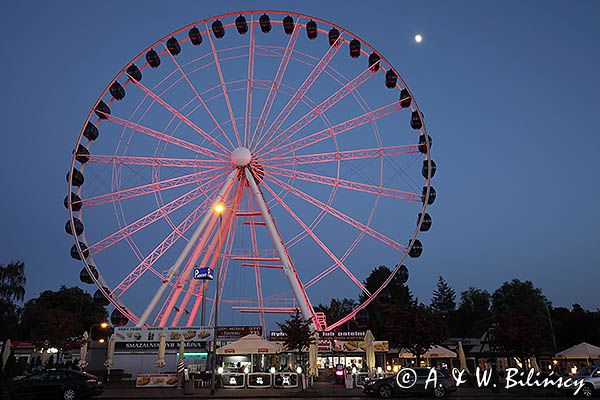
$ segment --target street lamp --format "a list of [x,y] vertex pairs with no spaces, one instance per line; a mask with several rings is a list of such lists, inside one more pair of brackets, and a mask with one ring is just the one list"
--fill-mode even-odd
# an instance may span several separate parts
[[[98,327],[102,329],[105,329],[109,327],[109,326],[108,322],[104,321],[103,322],[90,325],[89,334],[90,342],[92,342],[93,341],[92,336],[92,331],[94,327]],[[101,341],[100,343],[102,343]]]
[[216,365],[216,361],[217,357],[216,348],[219,302],[219,292],[220,287],[219,270],[220,256],[222,244],[222,215],[225,211],[225,207],[224,203],[220,202],[214,206],[214,212],[219,216],[218,239],[218,247],[214,274],[216,275],[215,288],[215,312],[213,324],[213,335],[212,346],[213,352],[212,363],[211,386],[210,395],[215,395],[216,372],[217,374]]

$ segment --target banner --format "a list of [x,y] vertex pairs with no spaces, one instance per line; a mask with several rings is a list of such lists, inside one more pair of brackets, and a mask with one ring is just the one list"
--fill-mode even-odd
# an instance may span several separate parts
[[[363,341],[366,333],[365,331],[343,331],[335,332],[323,331],[318,332],[319,339],[326,340],[357,341]],[[283,332],[279,331],[269,331],[269,340],[276,341],[284,341],[286,336]]]
[[221,340],[226,339],[238,339],[247,335],[251,334],[255,334],[262,337],[262,326],[218,326],[217,329],[217,339]]
[[166,334],[166,349],[177,349],[181,340],[184,340],[185,348],[198,349],[206,348],[206,344],[212,340],[213,336],[213,327],[146,327],[116,327],[114,333],[116,340],[115,349],[158,349],[160,340],[160,333]]
[[[362,352],[366,351],[366,342],[362,341],[335,341],[333,351],[338,352]],[[387,352],[389,349],[389,345],[387,341],[374,341],[374,348],[375,352]]]
[[138,374],[136,381],[136,387],[177,387],[178,383],[178,379],[177,374]]

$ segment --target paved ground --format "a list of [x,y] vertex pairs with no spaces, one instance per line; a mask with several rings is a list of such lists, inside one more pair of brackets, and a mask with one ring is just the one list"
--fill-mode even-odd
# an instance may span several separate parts
[[[328,383],[316,383],[313,387],[304,392],[294,389],[218,389],[215,396],[210,396],[208,389],[195,390],[193,395],[184,395],[182,389],[158,388],[136,388],[132,386],[123,385],[108,387],[99,399],[129,399],[133,400],[144,399],[178,399],[201,398],[228,399],[266,399],[289,398],[303,399],[320,398],[328,398],[367,399],[361,389],[346,390],[341,384],[336,386]],[[502,391],[495,393],[488,389],[476,389],[465,387],[460,387],[457,392],[451,395],[451,399],[493,398],[502,399],[538,399],[542,398],[567,399],[572,399],[574,396],[565,396],[552,389],[533,389],[529,391],[525,389]],[[419,398],[415,396],[406,396],[403,398]]]

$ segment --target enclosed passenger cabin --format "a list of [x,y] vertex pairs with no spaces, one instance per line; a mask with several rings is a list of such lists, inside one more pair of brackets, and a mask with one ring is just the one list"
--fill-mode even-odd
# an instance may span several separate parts
[[423,162],[422,169],[422,174],[424,178],[428,178],[429,177],[433,178],[435,174],[437,168],[435,162],[432,160],[430,160],[431,166],[431,171],[429,168],[429,164],[428,160],[424,160]]
[[139,82],[142,78],[142,74],[138,67],[134,64],[132,64],[127,68],[126,73],[129,75],[130,79],[133,79]]
[[350,56],[353,58],[358,58],[360,55],[361,45],[359,40],[355,39],[352,39],[349,44],[349,48]]
[[[420,152],[424,154],[427,153],[427,148],[426,139],[425,135],[421,134],[419,137],[419,143],[418,147],[419,151]],[[431,150],[432,144],[432,139],[428,134],[427,136],[429,143],[429,147]]]
[[83,135],[83,136],[87,138],[88,140],[93,141],[97,139],[99,135],[99,132],[97,128],[92,122],[88,121],[84,130]]
[[[76,212],[80,210],[82,207],[81,199],[76,193],[72,192],[71,193],[71,203],[72,201],[71,207],[72,211]],[[65,208],[69,209],[69,196],[66,196],[63,203],[65,207]]]
[[270,18],[267,14],[263,14],[259,19],[259,23],[261,30],[263,33],[267,33],[271,31],[272,26],[271,25]]
[[409,277],[409,272],[407,267],[403,264],[402,264],[396,273],[397,281],[398,279],[399,283],[404,284],[408,281]]
[[[436,192],[434,188],[435,187],[430,186],[429,198],[428,199],[427,204],[429,205],[433,204],[436,198]],[[425,198],[427,190],[427,186],[423,187],[422,192],[423,197],[422,201],[425,202]]]
[[420,231],[425,232],[430,230],[432,224],[432,220],[430,215],[427,213],[424,214],[420,213],[418,215],[417,225],[421,220],[422,215],[423,219],[421,223],[420,230]]
[[[73,224],[75,228],[75,232],[77,236],[82,234],[84,230],[84,226],[82,222],[82,221],[75,217],[73,219]],[[65,230],[67,234],[72,235],[73,235],[72,227],[70,221],[67,221],[65,225]]]
[[247,21],[243,15],[241,15],[236,18],[235,22],[236,28],[239,34],[243,34],[247,33],[248,29]]
[[[94,282],[94,281],[86,268],[84,267],[81,271],[79,276],[82,283],[91,284],[95,283]],[[98,279],[98,272],[94,265],[89,265],[89,267],[92,272],[93,276],[97,279]]]
[[77,161],[81,163],[81,164],[85,164],[89,159],[89,151],[86,147],[81,144],[78,144],[75,157]]
[[[104,296],[100,290],[101,289],[97,289],[94,293],[93,298],[94,302],[98,305],[103,306],[108,306],[111,302]],[[106,292],[110,292],[108,288],[103,288]]]
[[109,91],[112,97],[116,100],[122,100],[125,96],[125,91],[121,84],[116,81],[110,86]]
[[380,64],[379,66],[380,56],[376,53],[374,52],[369,56],[368,63],[370,69],[375,72],[379,70]]
[[400,99],[399,99],[401,107],[406,108],[410,107],[411,101],[412,99],[410,94],[406,88],[404,88],[403,90],[402,88],[400,95]]
[[167,40],[167,49],[171,55],[175,56],[179,55],[181,51],[181,47],[178,41],[175,37],[172,37]]
[[336,28],[332,28],[329,32],[328,35],[329,45],[331,46],[336,42],[340,35],[340,33]]
[[151,49],[146,53],[145,57],[147,61],[148,65],[149,65],[153,68],[157,68],[161,63],[161,61],[160,57],[157,52],[153,49]]
[[77,168],[73,168],[72,173],[72,174],[68,173],[66,177],[67,181],[68,182],[69,182],[69,178],[72,185],[77,187],[81,186],[84,182],[84,175]]
[[290,35],[293,33],[294,29],[294,22],[292,17],[288,15],[289,16],[284,17],[283,21],[283,25],[284,31],[286,34]]
[[410,124],[411,127],[416,130],[420,130],[422,127],[422,115],[419,114],[419,111],[416,110],[412,112]]
[[118,309],[114,309],[111,314],[110,319],[113,326],[120,327],[127,325],[129,321],[127,317],[120,311]]
[[225,32],[223,25],[221,21],[217,19],[217,20],[212,23],[212,29],[214,36],[218,39],[224,38]]
[[418,239],[414,239],[409,242],[409,249],[408,253],[409,257],[413,258],[417,258],[422,254],[423,248],[421,243]]
[[311,20],[306,24],[306,28],[307,34],[308,39],[312,40],[316,39],[316,38],[318,34],[317,25],[315,21]]
[[[78,251],[76,245],[75,244],[71,247],[70,252],[70,254],[72,258],[79,260],[81,260],[81,255]],[[80,241],[79,240],[79,245],[81,249],[81,251],[84,257],[87,258],[89,254],[89,251],[86,244]]]
[[386,73],[385,80],[385,84],[387,88],[391,89],[396,87],[397,79],[398,78],[395,72],[391,69],[389,69]]
[[203,39],[201,34],[198,28],[194,27],[189,30],[188,35],[190,39],[190,42],[195,46],[197,46],[201,44]]
[[108,105],[101,100],[100,100],[95,109],[95,114],[101,119],[107,119],[109,114],[111,114],[111,111]]

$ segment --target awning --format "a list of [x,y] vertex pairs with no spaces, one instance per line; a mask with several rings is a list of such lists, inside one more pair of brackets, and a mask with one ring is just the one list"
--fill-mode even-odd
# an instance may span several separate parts
[[280,348],[276,343],[267,341],[255,334],[250,334],[243,337],[236,341],[217,349],[217,355],[238,355],[261,354],[273,354],[279,352]]
[[556,354],[555,358],[574,359],[600,359],[600,347],[589,344],[585,342],[579,344],[571,347],[561,352]]

